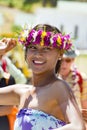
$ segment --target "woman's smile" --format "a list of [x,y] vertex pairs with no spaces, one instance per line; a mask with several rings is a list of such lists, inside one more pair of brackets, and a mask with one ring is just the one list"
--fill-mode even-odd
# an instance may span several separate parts
[[42,65],[46,62],[43,61],[33,60],[33,63],[36,65]]

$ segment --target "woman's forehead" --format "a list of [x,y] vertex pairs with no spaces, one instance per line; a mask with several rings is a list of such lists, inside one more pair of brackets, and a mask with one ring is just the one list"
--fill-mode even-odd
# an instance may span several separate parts
[[32,44],[28,46],[32,46],[40,48],[47,48],[56,49],[54,47],[50,45],[46,46],[47,45],[42,46],[39,44]]
[[32,44],[28,46],[30,47],[34,47],[38,49],[41,49],[42,50],[46,48],[51,50],[49,51],[53,50],[51,51],[55,51],[59,53],[60,55],[61,51],[59,48],[55,48],[52,46],[51,45],[47,46],[42,46],[39,44],[34,44],[36,45]]

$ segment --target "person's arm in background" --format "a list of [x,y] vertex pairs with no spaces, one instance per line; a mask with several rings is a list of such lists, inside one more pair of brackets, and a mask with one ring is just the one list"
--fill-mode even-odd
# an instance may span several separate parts
[[9,72],[15,79],[16,83],[17,83],[20,84],[18,83],[24,84],[28,81],[27,80],[25,76],[21,71],[21,70],[16,67],[8,57],[5,57],[7,64],[7,68]]
[[[11,61],[9,58],[6,58],[7,64],[7,68],[9,72],[15,79],[16,83],[26,83],[27,82],[26,78],[22,72],[17,68],[16,67]],[[2,38],[4,39],[0,40],[0,54],[1,56],[5,54],[5,53],[9,51],[15,47],[17,42],[15,39],[6,38]]]
[[[0,40],[0,57],[2,57],[5,53],[9,51],[15,47],[17,42],[16,41],[16,40],[8,38],[2,38],[4,39]],[[0,109],[0,116],[2,116],[10,114],[10,113],[12,110],[13,106],[7,106],[9,105],[3,106],[1,104]],[[4,72],[1,66],[0,67],[0,78],[3,78]],[[0,87],[2,87],[1,85]],[[2,100],[3,100],[3,99],[2,98]]]
[[87,109],[82,109],[82,115],[85,122],[86,128],[86,130],[87,130]]
[[[5,106],[2,106],[1,104],[0,109],[0,116],[4,116],[10,114],[10,113],[12,110],[13,106],[7,106],[9,105]],[[1,66],[0,67],[0,78],[2,78],[4,73],[4,72]],[[1,86],[0,85],[0,87],[1,87]]]
[[84,78],[83,76],[83,88],[81,96],[81,100],[82,110],[83,119],[85,120],[86,126],[86,130],[87,130],[87,77]]

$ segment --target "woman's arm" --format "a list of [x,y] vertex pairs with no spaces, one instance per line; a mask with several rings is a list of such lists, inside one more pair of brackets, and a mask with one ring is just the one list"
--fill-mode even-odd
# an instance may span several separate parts
[[12,110],[13,106],[0,106],[0,116],[4,116],[10,114]]
[[0,105],[18,105],[19,107],[21,98],[24,94],[25,96],[27,92],[28,94],[29,92],[32,87],[32,85],[20,84],[14,84],[16,85],[12,85],[4,87],[5,88],[0,88]]
[[72,103],[72,102],[70,99],[69,101],[62,104],[63,109],[66,108],[66,113],[65,114],[67,115],[69,122],[69,123],[62,127],[55,129],[52,130],[86,130],[82,117],[80,112],[78,108],[77,109],[77,104],[74,103],[76,102]]
[[7,86],[3,88],[0,88],[0,105],[18,105],[20,102],[20,96],[17,89],[19,88],[19,85],[16,84],[14,85]]
[[66,86],[65,85],[61,86],[62,88],[61,95],[60,100],[61,98],[60,102],[61,100],[60,104],[61,102],[60,108],[61,108],[64,115],[68,121],[68,123],[64,126],[57,129],[53,129],[56,130],[86,130],[85,127],[84,121],[83,120],[82,115],[77,104],[74,96],[72,91],[71,90],[69,86]]

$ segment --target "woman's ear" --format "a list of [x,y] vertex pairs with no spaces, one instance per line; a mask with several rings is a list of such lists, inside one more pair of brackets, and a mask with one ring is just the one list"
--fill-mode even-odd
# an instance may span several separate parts
[[63,57],[59,57],[58,60],[61,60],[62,58]]
[[65,51],[60,51],[60,53],[58,57],[58,60],[61,60],[63,56],[64,52]]

